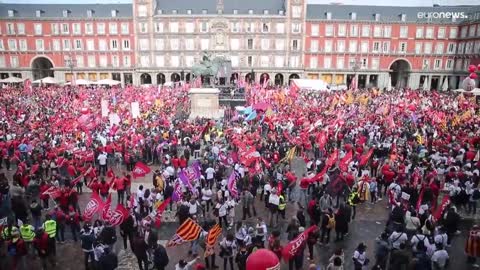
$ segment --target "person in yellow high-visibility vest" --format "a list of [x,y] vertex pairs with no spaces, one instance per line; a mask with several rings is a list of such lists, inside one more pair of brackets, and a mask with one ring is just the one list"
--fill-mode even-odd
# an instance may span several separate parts
[[47,233],[49,237],[48,241],[49,251],[50,249],[55,257],[56,253],[56,242],[55,238],[57,231],[57,224],[55,220],[53,220],[51,216],[47,214],[46,219],[42,226],[43,230]]
[[27,253],[29,253],[33,254],[32,243],[34,239],[35,235],[35,228],[31,225],[27,223],[25,223],[21,226],[20,227],[20,234],[26,245]]

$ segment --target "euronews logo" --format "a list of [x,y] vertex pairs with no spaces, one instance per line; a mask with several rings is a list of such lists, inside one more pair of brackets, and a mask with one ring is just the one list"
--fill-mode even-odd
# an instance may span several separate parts
[[418,12],[417,14],[417,18],[420,19],[464,19],[468,18],[468,15],[463,12]]

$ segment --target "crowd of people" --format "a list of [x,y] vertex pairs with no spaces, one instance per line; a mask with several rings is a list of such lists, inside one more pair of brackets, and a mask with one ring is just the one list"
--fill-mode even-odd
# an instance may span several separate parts
[[[218,255],[222,260],[224,269],[246,269],[248,255],[266,247],[283,260],[285,247],[305,233],[306,239],[286,262],[290,269],[316,269],[341,270],[351,265],[355,269],[445,269],[449,263],[449,248],[460,231],[461,216],[475,215],[479,198],[480,141],[478,109],[474,99],[468,96],[404,89],[385,93],[377,89],[318,93],[302,92],[298,89],[249,86],[244,90],[249,100],[246,108],[231,109],[225,119],[186,119],[184,111],[188,110],[188,84],[177,87],[92,89],[79,87],[41,86],[30,91],[14,87],[2,89],[0,96],[0,141],[2,174],[0,178],[1,215],[0,269],[26,269],[29,258],[39,258],[43,269],[55,269],[58,245],[65,243],[65,230],[84,252],[85,269],[112,270],[119,264],[116,252],[118,229],[126,251],[129,246],[137,259],[139,269],[216,269]],[[384,230],[375,241],[374,257],[368,258],[366,244],[362,241],[351,255],[338,248],[328,262],[318,260],[322,250],[333,242],[345,241],[348,237],[350,224],[356,220],[358,204],[387,206],[388,220]],[[167,249],[159,243],[157,231],[162,225],[157,213],[162,211],[175,211],[179,226],[189,219],[203,227],[199,237],[189,242],[188,260],[170,261]],[[102,212],[95,221],[85,217],[78,198],[88,191],[98,194],[107,203],[116,192],[117,203],[129,209],[129,216],[118,226],[112,225]],[[154,168],[152,183],[143,184],[132,190],[138,162]],[[207,254],[206,238],[217,223],[224,231],[216,250]],[[476,252],[467,252],[469,264],[475,265]],[[480,238],[477,227],[473,227],[473,237]],[[199,177],[190,177],[191,171],[200,171]]]

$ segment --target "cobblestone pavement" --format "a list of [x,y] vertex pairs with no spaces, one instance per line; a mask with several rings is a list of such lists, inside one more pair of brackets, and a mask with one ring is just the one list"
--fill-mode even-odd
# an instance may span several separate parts
[[[366,253],[373,263],[374,239],[383,231],[388,216],[385,201],[381,201],[377,205],[365,204],[358,206],[357,217],[350,225],[350,235],[342,242],[332,242],[335,236],[333,231],[330,244],[322,246],[316,244],[314,252],[314,263],[325,265],[333,252],[338,248],[343,248],[345,252],[346,269],[353,269],[351,257],[356,246],[361,242],[365,242],[368,248]],[[84,256],[79,244],[69,240],[65,244],[57,244],[57,259],[58,265],[55,269],[74,270],[84,269]],[[449,250],[451,261],[450,269],[471,269],[466,264],[466,259],[463,252],[467,231],[475,221],[479,221],[477,212],[477,216],[467,216],[462,222],[462,233],[454,239]],[[129,249],[123,250],[122,239],[118,233],[118,240],[115,246],[115,250],[119,257],[119,265],[118,269],[123,270],[139,269],[134,255]],[[178,225],[173,212],[166,211],[164,215],[162,224],[158,233],[159,238],[164,244],[173,236]],[[174,265],[181,259],[191,259],[188,254],[190,243],[181,246],[166,248],[171,262],[166,269],[174,269]],[[135,180],[132,187],[132,192],[141,184],[147,187],[151,187],[151,174],[144,178]],[[267,219],[268,215],[263,203],[257,199],[255,203],[258,215]],[[80,208],[83,209],[90,199],[90,192],[86,192],[79,197]],[[292,166],[297,175],[301,176],[304,164],[297,159]],[[280,220],[277,228],[269,228],[269,233],[274,229],[279,229],[286,238],[285,232],[288,220]],[[34,258],[28,258],[28,269],[40,269],[39,260]],[[295,204],[288,204],[286,217],[292,217],[296,210]],[[254,226],[256,221],[254,217],[246,220],[247,226]],[[223,263],[222,259],[217,256],[216,264],[222,267]],[[113,204],[116,205],[116,194],[114,191],[112,199]],[[66,239],[72,239],[70,233],[66,229]],[[237,206],[236,219],[242,214]],[[282,262],[282,269],[289,269],[286,264]],[[286,239],[282,239],[282,243],[287,243]],[[310,262],[305,260],[305,267]],[[12,172],[8,172],[10,180]],[[307,248],[304,256],[308,255]]]

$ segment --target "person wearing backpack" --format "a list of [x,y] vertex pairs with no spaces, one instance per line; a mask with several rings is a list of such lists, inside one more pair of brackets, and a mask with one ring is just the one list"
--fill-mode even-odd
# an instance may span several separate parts
[[156,269],[157,270],[165,270],[165,268],[168,264],[169,262],[169,258],[166,249],[157,241],[158,242],[154,245],[153,260],[154,266]]
[[[334,216],[332,208],[329,208],[327,212],[325,212],[322,220],[321,227],[321,243],[326,244],[328,244],[330,239],[330,234],[332,229],[335,228],[335,216]],[[326,235],[326,240],[325,238]]]
[[20,236],[18,229],[12,231],[12,238],[8,241],[7,242],[7,255],[13,257],[13,259],[12,270],[21,269],[26,270],[27,268],[26,260],[27,250],[26,245],[24,241]]
[[100,269],[105,270],[115,270],[118,266],[118,258],[116,254],[112,252],[110,248],[106,247],[105,247],[102,255],[99,260]]

